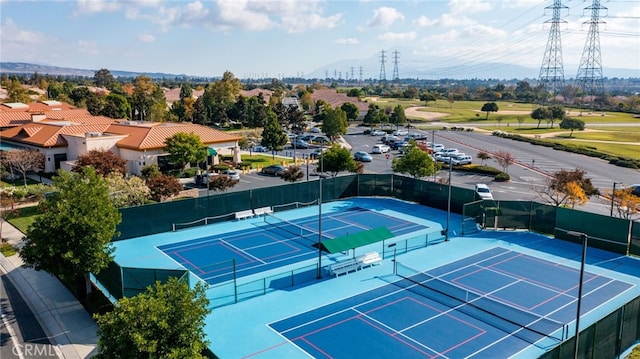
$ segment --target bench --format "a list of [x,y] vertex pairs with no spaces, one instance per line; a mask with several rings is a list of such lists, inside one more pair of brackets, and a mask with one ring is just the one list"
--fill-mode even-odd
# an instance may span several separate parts
[[362,267],[372,266],[380,264],[382,262],[382,258],[380,256],[378,252],[370,252],[356,258]]
[[247,210],[243,211],[235,212],[235,219],[239,220],[241,219],[250,218],[254,216],[254,214],[252,210]]
[[265,214],[269,214],[273,213],[273,211],[272,207],[263,207],[255,209],[254,208],[253,213],[257,216],[259,216]]
[[361,264],[357,259],[353,258],[353,259],[346,260],[341,262],[335,263],[329,266],[329,272],[337,277],[341,274],[343,274],[360,269]]

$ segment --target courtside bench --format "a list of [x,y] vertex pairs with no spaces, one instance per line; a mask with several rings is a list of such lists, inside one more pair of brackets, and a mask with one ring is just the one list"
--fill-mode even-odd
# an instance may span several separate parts
[[253,210],[247,210],[243,211],[235,212],[235,219],[239,220],[241,219],[250,218],[254,216],[254,214]]
[[380,256],[378,252],[370,252],[356,258],[362,268],[363,267],[372,266],[380,264],[382,262],[382,258]]
[[266,206],[268,207],[264,207],[258,208],[253,210],[253,213],[257,216],[263,215],[266,214],[272,214],[273,212],[273,211],[272,207]]
[[343,274],[360,269],[361,264],[356,257],[351,259],[329,265],[329,272],[337,277],[341,274]]

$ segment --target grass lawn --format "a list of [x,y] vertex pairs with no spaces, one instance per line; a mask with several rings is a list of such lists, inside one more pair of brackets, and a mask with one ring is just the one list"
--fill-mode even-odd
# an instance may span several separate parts
[[29,226],[35,221],[38,214],[37,206],[27,207],[15,209],[15,214],[10,214],[7,220],[10,223],[22,232],[26,233]]
[[640,160],[640,146],[634,145],[629,145],[609,143],[589,142],[588,141],[582,142],[575,141],[567,139],[559,139],[555,138],[548,141],[555,143],[558,143],[566,145],[570,145],[576,147],[581,147],[590,149],[594,149],[604,153],[632,159],[636,159]]

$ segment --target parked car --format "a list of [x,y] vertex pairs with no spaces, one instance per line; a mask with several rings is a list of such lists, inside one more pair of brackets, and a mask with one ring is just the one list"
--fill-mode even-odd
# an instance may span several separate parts
[[478,196],[483,200],[493,200],[493,196],[491,191],[487,185],[485,184],[476,184],[475,187],[475,191]]
[[254,146],[252,149],[253,152],[258,152],[263,153],[261,152],[266,152],[266,148],[265,148],[262,146]]
[[450,157],[450,163],[453,165],[462,165],[471,164],[472,162],[472,157],[468,155],[460,154]]
[[292,148],[305,149],[309,148],[309,144],[305,141],[300,139],[296,139],[291,142],[291,146]]
[[390,148],[393,150],[397,150],[402,146],[408,143],[402,140],[396,140],[398,141],[394,141],[390,144]]
[[407,142],[398,147],[398,149],[399,153],[403,154],[406,153],[407,149],[409,148],[411,144]]
[[383,135],[382,139],[381,137],[381,142],[385,144],[389,144],[387,143],[391,141],[397,139],[397,137],[392,135],[386,134],[388,135]]
[[430,146],[432,149],[433,153],[437,153],[445,149],[445,146],[441,144],[433,144]]
[[285,167],[281,165],[271,165],[266,167],[262,168],[261,173],[266,175],[277,176],[282,176],[285,170]]
[[428,137],[424,134],[420,133],[412,133],[407,136],[411,139],[418,140],[426,140],[427,138]]
[[379,154],[386,153],[390,151],[390,147],[386,145],[381,144],[377,144],[373,146],[372,151],[373,154]]
[[296,139],[298,139],[304,141],[311,141],[317,136],[309,134],[308,134],[304,134],[296,137]]
[[328,144],[330,141],[327,137],[323,136],[315,136],[311,141],[315,143],[323,143]]
[[315,133],[322,133],[321,129],[317,127],[314,127],[310,129],[310,132]]
[[382,136],[387,135],[387,132],[380,130],[376,130],[378,129],[371,131],[370,135],[373,136]]
[[370,162],[372,161],[372,157],[366,152],[362,151],[359,151],[354,153],[354,159],[357,161],[366,162]]
[[221,172],[223,173],[221,174],[229,176],[231,179],[236,180],[240,180],[240,172],[235,170],[225,170]]
[[397,130],[393,132],[393,135],[396,136],[404,136],[408,135],[408,131],[404,130]]

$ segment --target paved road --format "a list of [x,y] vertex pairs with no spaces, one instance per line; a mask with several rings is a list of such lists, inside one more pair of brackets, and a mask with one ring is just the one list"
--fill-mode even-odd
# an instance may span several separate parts
[[15,287],[8,279],[6,275],[2,273],[0,284],[0,298],[2,323],[0,330],[0,357],[3,359],[21,359],[54,358],[58,357],[54,349],[41,326],[28,306],[20,295]]

